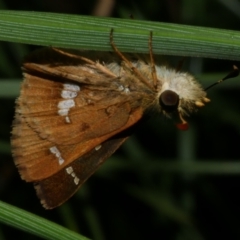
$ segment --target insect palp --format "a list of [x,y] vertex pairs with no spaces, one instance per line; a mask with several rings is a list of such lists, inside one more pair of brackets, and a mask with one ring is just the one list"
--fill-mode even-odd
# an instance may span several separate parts
[[195,104],[197,107],[202,107],[206,105],[204,103],[200,101],[196,101]]
[[181,123],[176,124],[177,128],[180,130],[188,130],[189,126],[187,122],[186,122],[182,116],[181,112],[177,112],[179,113],[179,117],[181,121]]

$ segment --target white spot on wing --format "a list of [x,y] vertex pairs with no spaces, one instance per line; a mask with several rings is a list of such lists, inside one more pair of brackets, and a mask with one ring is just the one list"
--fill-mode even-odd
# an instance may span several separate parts
[[63,100],[58,103],[58,108],[61,109],[69,109],[75,106],[75,104],[74,100],[70,99],[66,100]]
[[123,91],[124,89],[123,85],[120,85],[118,88],[119,91]]
[[77,92],[80,91],[80,86],[79,86],[75,84],[65,83],[64,85],[63,83],[64,89],[73,91]]
[[71,123],[69,116],[68,117],[70,108],[74,107],[75,105],[74,97],[75,98],[76,98],[80,90],[80,86],[77,85],[72,83],[66,83],[64,84],[63,85],[63,89],[61,92],[61,97],[66,100],[63,100],[59,101],[58,106],[58,114],[61,116],[65,116],[65,122],[67,123]]
[[64,116],[68,115],[69,109],[59,109],[58,112],[59,115]]
[[71,122],[69,117],[67,116],[66,115],[65,120],[68,124],[69,123]]
[[123,90],[125,91],[123,92],[128,94],[130,91],[131,90],[127,87]]
[[98,151],[102,146],[103,145],[99,145],[95,147],[95,150]]
[[80,180],[76,175],[76,174],[73,169],[73,167],[69,166],[71,167],[68,167],[65,169],[67,173],[68,174],[72,177],[75,185],[79,185],[78,184]]
[[73,178],[77,176],[76,175],[75,172],[72,172],[71,175]]
[[67,173],[70,174],[73,172],[73,168],[70,166],[71,167],[67,167],[66,170]]
[[74,182],[77,186],[80,180],[78,177],[76,177],[74,178]]
[[56,156],[58,160],[59,165],[62,165],[64,162],[64,160],[61,156],[61,154],[59,150],[56,146],[52,146],[54,147],[49,148],[50,152]]
[[128,94],[130,91],[130,89],[129,88],[122,85],[119,85],[118,88],[119,91],[123,92]]
[[75,92],[67,90],[63,90],[61,93],[62,98],[67,99],[71,98],[75,98],[77,96],[77,92]]

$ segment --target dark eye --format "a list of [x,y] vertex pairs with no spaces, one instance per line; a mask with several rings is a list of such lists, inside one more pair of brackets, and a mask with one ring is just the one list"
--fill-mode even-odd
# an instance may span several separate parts
[[179,102],[179,95],[176,93],[170,90],[166,90],[160,95],[159,102],[160,106],[167,112],[172,112],[177,110]]

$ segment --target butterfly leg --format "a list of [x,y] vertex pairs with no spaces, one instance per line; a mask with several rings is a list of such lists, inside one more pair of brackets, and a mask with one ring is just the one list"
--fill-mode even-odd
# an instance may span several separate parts
[[154,87],[156,88],[157,84],[157,76],[156,72],[155,63],[153,55],[152,43],[153,33],[154,32],[150,31],[149,46],[150,64],[151,62],[151,70],[153,82]]
[[113,37],[113,29],[112,27],[110,34],[110,43],[115,53],[125,62],[128,67],[129,68],[130,68],[132,72],[134,72],[139,79],[146,85],[151,89],[155,91],[155,87],[151,84],[150,84],[149,80],[144,77],[138,70],[136,67],[134,67],[132,63],[119,51],[114,42]]
[[111,71],[102,64],[99,62],[93,61],[88,58],[72,53],[65,51],[62,50],[57,48],[52,47],[52,51],[53,50],[58,53],[67,57],[72,58],[78,59],[92,65],[94,65],[101,71],[105,73],[110,76],[115,78],[117,76],[113,74],[112,71]]

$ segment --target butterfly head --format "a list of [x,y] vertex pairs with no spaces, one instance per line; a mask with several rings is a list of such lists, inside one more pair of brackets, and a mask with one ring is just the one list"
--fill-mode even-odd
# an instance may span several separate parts
[[160,108],[164,115],[169,116],[177,112],[180,122],[177,126],[180,130],[185,130],[189,127],[187,123],[184,119],[184,116],[186,116],[190,113],[196,111],[199,107],[203,107],[206,103],[210,101],[206,96],[206,93],[201,86],[195,79],[193,76],[187,73],[183,73],[164,67],[157,67],[157,75],[161,86],[161,90],[159,92],[158,96]]

